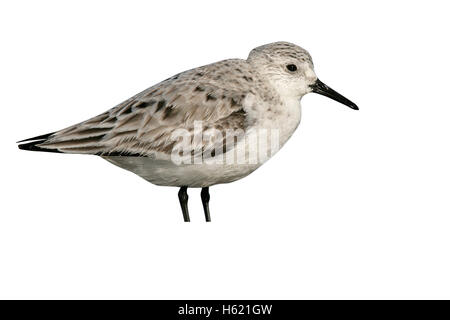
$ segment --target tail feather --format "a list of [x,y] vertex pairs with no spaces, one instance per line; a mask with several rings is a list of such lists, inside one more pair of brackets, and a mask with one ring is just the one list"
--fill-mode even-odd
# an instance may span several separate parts
[[54,132],[46,134],[27,139],[16,142],[19,143],[18,148],[22,150],[33,151],[40,151],[47,152],[62,153],[56,149],[41,148],[38,145],[43,143],[49,139],[55,132]]

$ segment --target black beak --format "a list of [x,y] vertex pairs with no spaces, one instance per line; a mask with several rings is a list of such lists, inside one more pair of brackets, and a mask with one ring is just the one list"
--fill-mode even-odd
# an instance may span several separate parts
[[347,106],[355,110],[359,110],[358,106],[354,103],[326,85],[318,79],[317,79],[315,83],[312,85],[310,85],[312,92],[320,94],[330,98]]

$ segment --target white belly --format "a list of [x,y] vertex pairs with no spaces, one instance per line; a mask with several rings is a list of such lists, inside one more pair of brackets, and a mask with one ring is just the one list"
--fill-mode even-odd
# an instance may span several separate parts
[[182,164],[178,165],[169,160],[156,160],[146,157],[136,157],[117,156],[113,157],[102,157],[106,160],[120,167],[130,171],[140,176],[153,184],[165,186],[172,186],[205,187],[217,184],[231,182],[243,178],[258,168],[261,164],[241,164],[237,165],[219,164]]

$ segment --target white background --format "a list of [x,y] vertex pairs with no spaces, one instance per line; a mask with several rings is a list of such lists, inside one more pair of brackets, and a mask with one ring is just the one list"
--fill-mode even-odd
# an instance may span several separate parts
[[[1,129],[0,298],[161,298],[195,299],[200,298],[344,298],[450,298],[450,215],[449,86],[450,58],[448,6],[445,1],[379,1],[370,3],[359,1],[223,1],[219,2],[171,1],[2,1],[0,7],[1,57],[0,64]],[[279,40],[295,42],[311,52],[320,79],[361,106],[357,112],[321,96],[311,94],[303,98],[303,120],[297,132],[277,155],[252,175],[235,183],[211,187],[212,224],[205,224],[198,189],[190,189],[191,224],[183,223],[176,188],[158,187],[97,157],[18,151],[15,141],[56,130],[97,115],[147,87],[181,71],[226,58],[246,58],[252,47]]]

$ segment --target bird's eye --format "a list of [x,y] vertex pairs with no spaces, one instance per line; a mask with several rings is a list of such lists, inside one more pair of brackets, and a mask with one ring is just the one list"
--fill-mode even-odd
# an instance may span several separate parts
[[286,67],[289,71],[294,72],[297,70],[297,66],[293,64],[288,64]]

